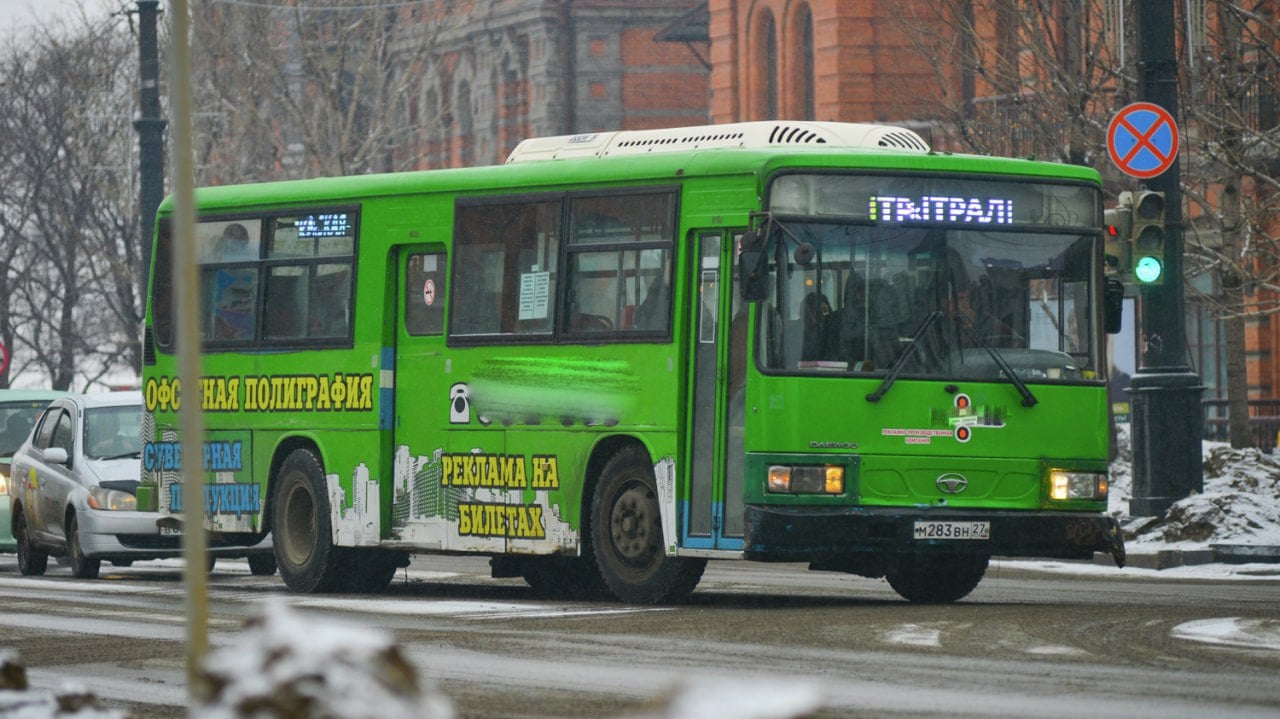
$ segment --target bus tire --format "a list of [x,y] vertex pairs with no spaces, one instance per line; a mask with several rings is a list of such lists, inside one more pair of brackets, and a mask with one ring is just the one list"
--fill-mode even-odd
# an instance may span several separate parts
[[889,584],[900,595],[912,603],[949,603],[957,601],[970,593],[982,579],[988,566],[989,558],[984,555],[972,555],[933,551],[902,556],[890,562],[886,568],[885,576]]
[[693,591],[705,567],[705,561],[667,556],[664,548],[657,490],[652,465],[646,452],[633,445],[616,453],[605,465],[594,493],[589,525],[590,553],[594,555],[600,575],[608,589],[618,599],[628,603],[649,604],[680,601]]
[[384,592],[392,582],[399,567],[408,565],[407,556],[403,556],[399,553],[383,550],[363,548],[348,550],[350,566],[345,576],[343,590],[355,593],[375,594]]
[[277,561],[274,553],[259,552],[259,553],[248,554],[247,561],[252,576],[273,576],[277,570]]
[[37,548],[30,535],[30,530],[24,515],[25,509],[18,505],[14,510],[12,529],[17,545],[17,555],[20,574],[24,576],[42,576],[46,573],[49,555]]
[[294,592],[312,593],[333,591],[340,588],[345,568],[343,551],[332,543],[331,520],[326,481],[319,461],[313,452],[307,449],[296,449],[286,457],[276,478],[272,509],[272,527],[274,551],[279,571],[287,587]]
[[524,559],[521,574],[536,596],[552,599],[601,599],[610,596],[610,590],[605,586],[593,556],[581,557],[566,557],[555,556]]

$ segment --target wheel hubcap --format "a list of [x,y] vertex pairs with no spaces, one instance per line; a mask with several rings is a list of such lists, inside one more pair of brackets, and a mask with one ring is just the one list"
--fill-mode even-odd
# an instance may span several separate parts
[[280,538],[284,556],[294,565],[301,565],[310,557],[312,550],[312,542],[315,534],[314,523],[314,501],[305,487],[295,487],[290,491],[285,507],[285,530]]
[[655,518],[652,495],[641,485],[632,485],[619,494],[611,513],[611,535],[619,556],[629,564],[642,566],[648,564],[655,552],[654,537]]

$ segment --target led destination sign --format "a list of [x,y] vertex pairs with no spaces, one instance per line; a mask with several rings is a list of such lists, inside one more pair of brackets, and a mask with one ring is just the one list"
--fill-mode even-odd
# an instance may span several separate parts
[[1014,179],[993,179],[985,177],[854,174],[827,173],[821,174],[797,174],[778,175],[770,185],[769,208],[771,212],[794,217],[835,217],[886,224],[924,223],[979,228],[1015,227],[1096,228],[1100,218],[1100,190],[1086,183],[1063,184]]
[[298,218],[296,225],[299,238],[325,238],[350,236],[352,227],[349,213],[343,212],[335,212],[309,215]]
[[953,223],[1007,224],[1013,223],[1013,200],[992,197],[976,198],[937,196],[927,196],[916,198],[892,196],[872,196],[869,201],[869,219],[886,222],[921,221],[933,221]]

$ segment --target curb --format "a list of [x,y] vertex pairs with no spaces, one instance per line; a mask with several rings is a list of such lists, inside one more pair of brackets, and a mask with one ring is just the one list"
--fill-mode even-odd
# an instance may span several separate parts
[[[1280,546],[1268,546],[1215,544],[1209,548],[1189,550],[1174,549],[1147,551],[1131,551],[1127,553],[1125,567],[1160,570],[1186,566],[1201,565],[1215,563],[1237,564],[1256,563],[1280,563]],[[1101,565],[1114,566],[1114,560],[1109,553],[1095,553],[1093,563]]]

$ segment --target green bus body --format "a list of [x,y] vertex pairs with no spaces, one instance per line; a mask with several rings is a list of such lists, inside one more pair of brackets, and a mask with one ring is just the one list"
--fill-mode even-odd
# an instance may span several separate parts
[[[203,352],[200,388],[182,387],[178,375],[170,296],[171,200],[160,208],[144,362],[144,467],[138,505],[180,514],[178,411],[193,400],[205,411],[205,511],[214,542],[251,544],[271,530],[284,580],[296,591],[381,589],[415,551],[491,554],[496,576],[524,576],[537,590],[608,593],[627,601],[668,601],[693,590],[707,558],[811,562],[812,567],[886,577],[909,600],[950,601],[973,589],[992,555],[1087,558],[1102,550],[1124,561],[1118,526],[1106,514],[1107,428],[1100,180],[1086,168],[1028,161],[837,145],[753,146],[748,145],[514,161],[502,166],[206,188],[197,191]],[[975,335],[993,312],[1018,326],[1003,350]],[[976,275],[954,324],[932,309],[960,299],[955,278]],[[816,296],[825,330],[812,329],[800,294]],[[899,194],[848,203],[864,187],[897,186]],[[217,254],[226,237],[243,241],[248,230],[249,255]],[[896,300],[850,299],[896,282]],[[841,355],[835,338],[852,335],[859,357]],[[1041,209],[1020,217],[1028,198],[1063,215]],[[1042,235],[1062,251],[1036,255]],[[827,356],[807,346],[825,337]]]

